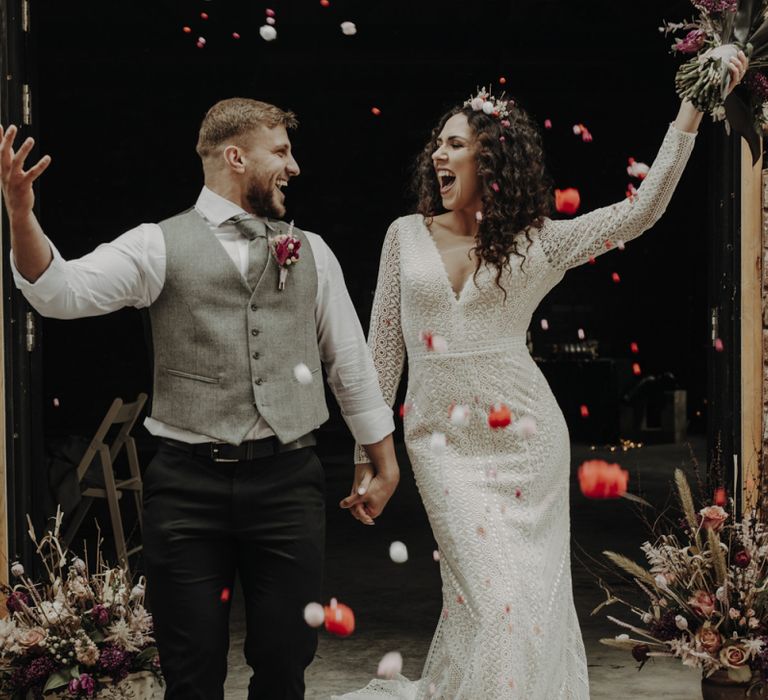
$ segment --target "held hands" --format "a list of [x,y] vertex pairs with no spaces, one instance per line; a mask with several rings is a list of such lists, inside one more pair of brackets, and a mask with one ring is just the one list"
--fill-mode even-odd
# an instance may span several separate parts
[[28,170],[23,169],[27,157],[34,146],[33,138],[27,138],[15,153],[13,149],[13,143],[18,131],[16,125],[10,125],[5,132],[0,124],[0,180],[2,184],[3,197],[10,217],[13,218],[14,214],[24,214],[32,211],[35,199],[32,184],[45,171],[52,160],[47,154]]
[[349,509],[352,516],[364,524],[369,525],[374,525],[374,519],[380,515],[394,492],[399,482],[399,471],[396,467],[385,474],[377,474],[372,464],[366,463],[355,464],[355,473],[350,495],[339,503],[342,509]]

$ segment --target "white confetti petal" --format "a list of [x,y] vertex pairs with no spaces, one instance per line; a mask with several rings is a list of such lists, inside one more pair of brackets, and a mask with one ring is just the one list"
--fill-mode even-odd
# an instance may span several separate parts
[[300,363],[294,367],[293,372],[296,379],[299,383],[307,385],[312,383],[312,374],[308,367],[304,363]]
[[461,427],[465,427],[469,424],[470,416],[470,410],[468,406],[464,405],[455,405],[450,412],[450,422],[454,425]]
[[350,21],[346,21],[341,23],[341,29],[344,35],[349,36],[355,35],[357,32],[356,24]]
[[430,447],[432,451],[436,454],[441,454],[445,452],[446,448],[446,437],[444,433],[436,432],[431,434],[430,443]]
[[323,606],[318,603],[313,602],[306,605],[304,609],[304,618],[307,624],[311,627],[319,627],[325,622],[325,614]]
[[272,26],[268,25],[264,25],[259,28],[259,33],[262,38],[266,41],[271,41],[277,38],[277,30]]
[[393,562],[400,564],[407,562],[408,558],[408,553],[406,545],[403,542],[395,541],[390,544],[389,555]]
[[388,652],[379,662],[376,676],[387,679],[393,679],[401,673],[403,661],[401,654],[398,652]]

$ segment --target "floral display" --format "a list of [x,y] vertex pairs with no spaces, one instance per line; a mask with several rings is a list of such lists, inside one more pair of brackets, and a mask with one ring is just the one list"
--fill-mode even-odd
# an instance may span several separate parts
[[[759,130],[768,127],[768,79],[762,72],[768,68],[768,0],[690,0],[696,13],[692,19],[680,22],[665,22],[659,30],[676,38],[671,48],[674,53],[686,59],[679,69],[676,78],[676,87],[680,97],[689,100],[698,110],[710,114],[715,121],[727,120],[728,124],[748,141],[755,163],[759,155]],[[742,85],[728,95],[730,76],[727,63],[739,48],[749,57],[749,68]]]
[[154,645],[152,618],[144,606],[145,586],[143,577],[133,586],[124,568],[110,566],[102,559],[100,547],[95,553],[96,569],[90,572],[87,562],[64,549],[58,536],[62,515],[58,513],[53,530],[38,540],[30,521],[29,531],[47,575],[44,583],[34,583],[19,562],[10,568],[16,584],[2,587],[8,616],[0,619],[0,697],[16,700],[47,697],[49,692],[60,698],[122,697],[118,694],[101,694],[114,688],[134,672],[149,672],[160,678],[157,649]]
[[620,554],[605,551],[606,556],[633,579],[645,603],[627,602],[607,589],[608,599],[592,613],[614,604],[624,604],[634,619],[629,622],[608,616],[610,620],[628,631],[614,638],[600,640],[605,644],[625,649],[642,665],[651,657],[675,657],[685,665],[701,669],[705,677],[724,671],[732,681],[762,686],[768,682],[768,528],[753,511],[736,520],[720,503],[724,503],[722,488],[715,490],[712,501],[696,508],[692,492],[681,470],[675,474],[677,492],[683,516],[678,525],[662,531],[661,518],[654,527],[655,541],[646,541],[641,547],[647,563],[643,566]]

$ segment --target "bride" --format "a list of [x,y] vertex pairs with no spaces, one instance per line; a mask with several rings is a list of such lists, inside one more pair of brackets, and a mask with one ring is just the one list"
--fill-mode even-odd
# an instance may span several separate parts
[[[374,680],[365,689],[342,696],[344,700],[373,700],[386,697],[453,700],[523,698],[527,700],[588,699],[589,691],[585,654],[572,594],[569,541],[569,437],[564,418],[544,378],[525,347],[526,332],[537,305],[570,269],[650,228],[663,214],[692,150],[702,114],[684,101],[635,197],[569,220],[548,219],[551,197],[538,131],[522,109],[483,92],[442,116],[417,164],[418,213],[395,220],[385,236],[368,340],[385,397],[393,404],[407,353],[409,373],[404,422],[406,448],[439,550],[444,606],[420,681]],[[366,491],[375,477],[363,449],[357,448],[353,493],[341,503],[359,520],[372,523]],[[745,73],[748,59],[736,51],[729,63],[732,89]]]

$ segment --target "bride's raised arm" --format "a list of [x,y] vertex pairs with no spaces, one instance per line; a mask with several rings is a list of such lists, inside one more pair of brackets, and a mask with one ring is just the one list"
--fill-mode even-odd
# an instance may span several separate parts
[[[569,220],[546,220],[540,231],[541,244],[550,263],[558,269],[566,270],[584,263],[620,243],[634,239],[653,226],[664,213],[691,153],[702,114],[687,101],[683,101],[676,119],[669,127],[651,168],[635,195],[621,202],[601,208]],[[729,62],[732,77],[730,90],[739,82],[747,67],[747,58],[740,52]]]

